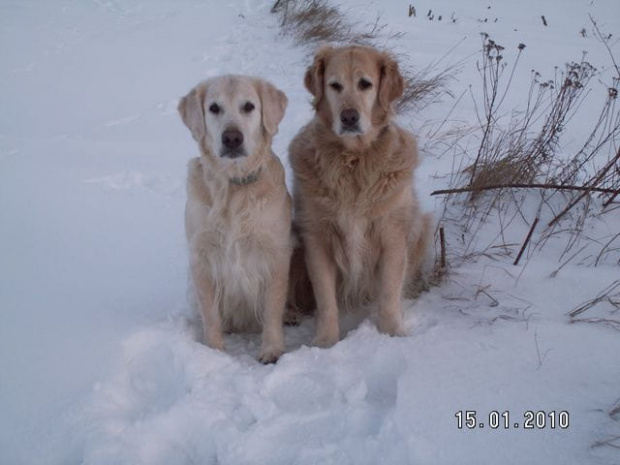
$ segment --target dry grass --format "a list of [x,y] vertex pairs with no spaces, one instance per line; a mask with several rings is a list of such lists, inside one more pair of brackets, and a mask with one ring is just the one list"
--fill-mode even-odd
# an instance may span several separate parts
[[[620,280],[616,280],[604,289],[595,297],[583,303],[568,313],[571,323],[591,323],[604,325],[614,329],[620,331]],[[586,316],[585,314],[596,312],[595,314]]]
[[[438,193],[449,194],[445,203],[443,220],[461,239],[459,258],[464,259],[498,246],[508,247],[507,236],[516,228],[528,233],[534,219],[544,219],[529,247],[531,251],[540,250],[551,239],[564,238],[565,246],[560,258],[561,268],[576,258],[595,266],[604,262],[620,262],[620,233],[601,238],[589,238],[584,232],[593,217],[606,213],[620,192],[620,111],[617,105],[617,91],[620,80],[620,71],[611,55],[617,74],[609,85],[598,117],[592,124],[590,133],[579,150],[567,158],[565,153],[559,153],[566,127],[578,113],[582,103],[595,94],[590,90],[598,72],[584,59],[569,63],[550,80],[542,80],[539,73],[533,72],[525,110],[505,110],[502,105],[510,88],[515,70],[525,46],[519,43],[513,65],[509,67],[504,56],[513,54],[484,34],[482,42],[482,55],[478,66],[482,84],[482,98],[473,100],[479,113],[477,131],[455,135],[456,140],[449,143],[460,163],[456,164],[449,188]],[[493,241],[482,248],[476,241],[479,232],[486,224],[490,215],[499,229]],[[533,210],[531,193],[534,188],[540,197]],[[592,254],[584,242],[601,248]],[[603,44],[607,46],[606,38],[596,29]]]
[[397,113],[405,113],[412,110],[420,110],[424,108],[428,105],[436,102],[442,98],[446,94],[453,97],[449,89],[448,85],[456,71],[456,67],[448,67],[439,72],[434,71],[434,67],[432,65],[418,72],[414,72],[407,68],[403,69],[403,75],[405,82],[405,89],[402,96],[396,101],[395,106]]
[[296,38],[297,42],[301,44],[325,42],[343,42],[359,44],[368,44],[375,36],[377,29],[362,33],[356,31],[355,25],[349,23],[340,10],[332,5],[326,0],[278,0],[273,6],[271,11],[278,14],[284,32]]
[[[554,80],[540,82],[538,73],[533,73],[526,109],[522,113],[513,115],[507,127],[501,127],[500,122],[503,102],[511,84],[513,75],[525,46],[521,43],[507,83],[503,83],[503,75],[507,68],[503,55],[505,48],[495,42],[486,33],[483,37],[482,64],[478,67],[482,78],[484,112],[480,116],[482,134],[475,161],[464,170],[469,186],[474,188],[490,185],[524,183],[530,183],[544,176],[546,182],[553,178],[552,170],[562,131],[587,94],[587,87],[596,70],[583,59],[578,63],[568,63],[564,71],[556,75]],[[567,172],[558,179],[558,184],[572,182],[575,177]],[[533,134],[534,126],[537,121],[543,121],[540,130]]]
[[[620,436],[616,435],[609,435],[603,439],[597,441],[591,445],[591,448],[608,447],[615,449],[620,449]],[[613,421],[620,422],[620,399],[619,397],[607,413],[608,415]]]

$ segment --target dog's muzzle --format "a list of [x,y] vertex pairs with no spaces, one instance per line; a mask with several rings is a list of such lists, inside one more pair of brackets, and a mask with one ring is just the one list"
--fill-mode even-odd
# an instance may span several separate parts
[[221,139],[223,147],[220,157],[233,159],[246,156],[243,146],[244,138],[242,132],[235,128],[226,129],[222,134]]

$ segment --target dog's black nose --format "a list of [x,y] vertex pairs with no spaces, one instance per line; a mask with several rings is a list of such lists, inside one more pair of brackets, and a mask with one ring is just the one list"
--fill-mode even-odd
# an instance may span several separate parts
[[226,148],[231,149],[235,149],[239,148],[242,144],[244,140],[243,135],[238,129],[226,129],[222,134],[222,143]]
[[340,119],[343,125],[348,126],[354,126],[358,124],[360,117],[359,112],[354,109],[344,109],[340,115]]

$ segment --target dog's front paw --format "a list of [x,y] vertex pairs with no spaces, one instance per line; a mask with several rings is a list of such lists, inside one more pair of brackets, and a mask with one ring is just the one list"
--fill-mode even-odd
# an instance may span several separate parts
[[210,333],[206,333],[204,337],[206,345],[211,348],[217,350],[221,351],[225,351],[225,347],[224,340],[223,336],[218,332],[214,332]]
[[312,342],[312,346],[323,348],[327,348],[331,347],[336,344],[339,340],[339,334],[337,333],[335,334],[317,334],[317,335]]
[[262,347],[257,357],[258,361],[264,364],[272,364],[277,362],[280,357],[284,352],[284,349],[280,347]]
[[340,339],[339,323],[337,317],[334,320],[325,318],[317,321],[315,338],[312,343],[313,346],[324,348],[328,348],[336,344]]
[[404,326],[402,322],[393,320],[385,321],[387,319],[382,319],[384,320],[380,320],[378,329],[381,333],[386,334],[392,336],[402,337],[407,336]]

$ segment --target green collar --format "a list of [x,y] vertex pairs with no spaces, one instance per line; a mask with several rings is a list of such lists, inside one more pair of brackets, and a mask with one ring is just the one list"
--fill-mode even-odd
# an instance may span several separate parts
[[252,173],[247,176],[242,178],[234,177],[229,179],[230,183],[236,185],[240,186],[244,186],[248,185],[257,181],[261,170],[261,168],[258,169],[258,170],[253,173]]

